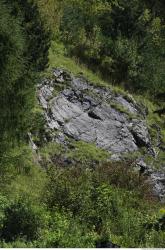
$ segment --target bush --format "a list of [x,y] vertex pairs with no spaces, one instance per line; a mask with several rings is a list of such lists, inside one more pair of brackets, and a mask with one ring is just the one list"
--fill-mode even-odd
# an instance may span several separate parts
[[48,174],[49,176],[49,180],[47,188],[48,192],[45,198],[47,203],[49,207],[53,208],[54,207],[60,208],[66,210],[70,210],[73,214],[82,213],[87,213],[87,208],[89,208],[90,204],[90,199],[92,187],[91,170],[89,169],[85,169],[78,167],[63,168],[57,167],[58,168],[53,168],[49,170]]
[[[146,183],[146,179],[140,176],[129,166],[127,161],[127,163],[108,163],[98,166],[94,169],[79,167],[71,167],[67,168],[53,167],[49,169],[48,174],[49,179],[46,190],[45,197],[45,201],[50,210],[55,211],[53,210],[65,211],[65,214],[70,214],[69,221],[71,220],[73,224],[69,232],[66,230],[66,238],[59,239],[66,247],[74,245],[72,236],[76,238],[76,246],[80,246],[80,238],[83,241],[81,231],[79,227],[79,222],[87,233],[89,230],[97,241],[101,240],[106,235],[106,239],[122,247],[135,247],[139,246],[143,247],[148,244],[148,240],[147,235],[151,233],[152,228],[146,230],[146,224],[152,221],[152,217],[157,207],[155,200],[148,196],[152,188]],[[94,241],[87,241],[85,244],[94,244]],[[160,238],[160,246],[162,243],[162,235]],[[51,237],[56,234],[52,231]],[[78,231],[75,236],[76,229]]]
[[85,226],[87,225],[82,224],[78,219],[74,218],[70,212],[65,213],[62,211],[57,210],[52,212],[51,217],[51,221],[49,226],[49,230],[46,231],[39,240],[36,246],[37,247],[44,247],[48,248],[52,247],[56,248],[61,247],[59,248],[72,247],[70,248],[79,247],[94,247],[95,237],[96,239],[96,234],[92,231]]
[[134,191],[138,193],[141,198],[145,198],[149,200],[153,200],[155,199],[153,194],[152,189],[153,188],[149,181],[149,180],[146,176],[140,175],[139,171],[136,170],[134,164],[132,161],[128,161],[124,162],[114,162],[113,163],[109,162],[99,166],[97,166],[96,170],[94,173],[94,177],[96,182],[101,184],[102,183],[106,183],[115,187],[125,189],[129,191]]
[[18,238],[24,238],[29,241],[37,239],[39,237],[40,231],[45,225],[46,223],[46,214],[43,208],[40,208],[39,206],[31,204],[30,200],[24,199],[23,198],[16,201],[12,202],[9,206],[5,208],[4,213],[4,217],[3,226],[1,232],[1,238],[8,242],[16,240]]

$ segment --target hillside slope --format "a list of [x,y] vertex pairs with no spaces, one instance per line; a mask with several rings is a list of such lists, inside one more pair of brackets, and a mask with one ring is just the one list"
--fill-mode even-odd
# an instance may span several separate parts
[[102,0],[93,1],[79,0],[6,0],[0,2],[0,66],[0,118],[0,247],[7,248],[71,248],[120,247],[163,248],[165,236],[165,123],[164,115],[165,91],[164,53],[165,49],[164,14],[163,1],[134,0],[133,1],[117,0],[108,1]]
[[61,144],[62,146],[69,147],[70,142],[81,141],[94,144],[95,146],[108,152],[109,156],[107,157],[108,161],[122,161],[123,158],[132,159],[139,172],[150,176],[155,194],[163,203],[165,198],[165,188],[164,183],[165,179],[164,166],[161,161],[157,170],[153,163],[156,158],[158,162],[157,149],[152,140],[147,123],[147,117],[146,108],[138,103],[130,94],[114,91],[112,87],[100,86],[88,81],[82,74],[75,76],[63,69],[58,68],[54,69],[51,77],[45,79],[38,86],[37,94],[40,105],[43,110],[45,131],[34,147],[40,146],[40,141],[44,141],[44,143],[55,142]]

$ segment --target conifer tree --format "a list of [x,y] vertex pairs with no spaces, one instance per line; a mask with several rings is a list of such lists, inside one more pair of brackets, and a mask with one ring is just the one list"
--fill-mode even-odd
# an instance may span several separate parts
[[8,147],[16,141],[21,140],[26,138],[26,133],[29,126],[29,120],[31,110],[34,104],[35,96],[35,85],[37,81],[38,73],[45,68],[48,62],[49,34],[44,28],[40,19],[39,13],[37,8],[32,1],[25,1],[15,0],[11,1],[7,0],[4,3],[0,2],[0,118],[0,132],[1,150],[2,152]]

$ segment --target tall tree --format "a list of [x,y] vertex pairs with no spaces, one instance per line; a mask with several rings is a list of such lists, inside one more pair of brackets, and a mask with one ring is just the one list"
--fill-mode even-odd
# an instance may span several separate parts
[[50,33],[46,30],[42,20],[37,6],[33,0],[14,0],[11,2],[10,0],[6,0],[6,1],[12,9],[12,15],[21,19],[21,22],[26,36],[27,50],[26,55],[28,59],[29,64],[32,70],[39,71],[41,71],[47,66],[48,62],[48,51],[50,43]]
[[61,30],[62,40],[66,45],[70,54],[78,57],[90,67],[95,70],[99,70],[102,74],[104,78],[108,78],[112,82],[123,85],[130,89],[136,90],[149,91],[155,96],[155,91],[164,91],[165,87],[164,64],[165,39],[164,6],[164,1],[133,0],[129,1],[125,0],[99,0],[95,1],[75,0],[65,0],[64,3],[62,20],[60,30]]
[[35,85],[38,73],[45,68],[48,62],[49,34],[44,28],[41,21],[37,7],[30,1],[13,0],[13,1],[6,0],[4,3],[0,2],[0,118],[0,130],[1,150],[13,143],[14,141],[25,137],[29,124],[30,113],[34,103],[35,93]]

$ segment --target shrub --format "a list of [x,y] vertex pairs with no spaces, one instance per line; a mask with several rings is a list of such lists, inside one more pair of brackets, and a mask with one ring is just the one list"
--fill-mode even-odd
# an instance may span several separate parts
[[122,188],[130,191],[134,191],[136,192],[143,198],[154,200],[154,197],[152,193],[152,186],[149,181],[147,177],[140,175],[140,173],[134,169],[134,163],[133,165],[131,161],[128,161],[124,162],[109,162],[99,166],[97,166],[95,173],[94,171],[95,181],[98,183],[106,183],[115,187]]
[[64,247],[94,247],[95,237],[96,239],[96,234],[88,228],[77,219],[72,217],[72,215],[70,212],[64,213],[66,212],[56,210],[52,212],[51,217],[51,222],[49,228],[42,236],[38,242],[37,247],[47,247],[45,248],[55,247],[53,248]]
[[77,214],[84,212],[86,213],[88,209],[87,209],[90,205],[90,198],[92,186],[91,173],[90,169],[85,169],[78,167],[63,168],[57,167],[58,168],[54,168],[50,169],[48,173],[50,182],[48,182],[48,186],[47,187],[48,193],[46,193],[46,199],[47,203],[51,208],[56,207],[67,210],[69,209],[73,214]]
[[45,227],[46,221],[46,217],[44,209],[36,205],[34,205],[29,201],[31,200],[24,199],[22,198],[17,201],[12,202],[9,206],[5,208],[4,213],[4,217],[3,226],[1,232],[1,238],[5,240],[7,242],[13,241],[20,237],[24,238],[29,241],[35,239],[39,236],[41,228]]

